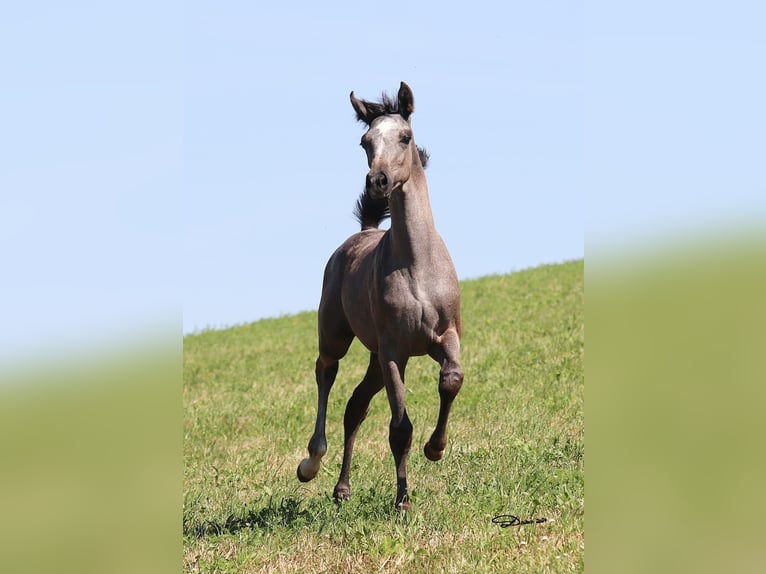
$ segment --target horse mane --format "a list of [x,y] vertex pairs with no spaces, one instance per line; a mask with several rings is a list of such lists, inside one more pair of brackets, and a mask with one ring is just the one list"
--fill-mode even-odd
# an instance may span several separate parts
[[[387,198],[374,199],[367,194],[366,191],[362,191],[356,203],[353,213],[356,220],[360,223],[362,231],[369,229],[377,229],[385,219],[390,217],[390,211]],[[424,148],[417,147],[419,158],[424,169],[426,168],[430,155]]]
[[368,114],[365,118],[357,112],[356,117],[358,121],[363,123],[368,124],[378,117],[385,115],[400,114],[398,99],[392,97],[384,91],[379,102],[372,102],[365,100],[360,100],[366,108]]

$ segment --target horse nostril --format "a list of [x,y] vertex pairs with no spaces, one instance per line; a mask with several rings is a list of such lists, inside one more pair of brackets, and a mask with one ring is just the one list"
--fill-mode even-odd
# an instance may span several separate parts
[[378,172],[370,172],[366,177],[366,186],[367,190],[374,189],[381,192],[387,190],[389,183],[389,179],[385,172],[380,171]]

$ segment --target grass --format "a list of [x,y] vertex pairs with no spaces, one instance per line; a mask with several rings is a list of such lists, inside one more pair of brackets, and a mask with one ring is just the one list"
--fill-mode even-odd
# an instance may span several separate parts
[[[390,414],[384,392],[375,397],[357,439],[351,477],[352,499],[339,507],[331,499],[342,456],[342,420],[345,403],[367,367],[367,351],[356,341],[342,364],[328,405],[328,451],[319,474],[313,481],[302,485],[294,475],[314,426],[317,390],[312,376],[316,357],[316,312],[312,312],[184,337],[184,437],[183,566],[185,572],[578,572],[584,570],[584,321],[583,260],[461,282],[464,333],[461,358],[466,380],[451,413],[448,451],[439,463],[427,461],[421,447],[432,431],[438,410],[438,366],[428,357],[411,358],[407,371],[407,408],[415,430],[407,474],[414,508],[405,514],[392,507],[395,494],[394,467],[386,436]],[[502,528],[491,519],[499,514],[512,514],[523,520],[547,517],[547,522]]]

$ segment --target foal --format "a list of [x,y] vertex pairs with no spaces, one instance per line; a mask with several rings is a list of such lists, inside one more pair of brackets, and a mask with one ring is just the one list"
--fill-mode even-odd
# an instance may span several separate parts
[[[350,98],[358,120],[369,127],[361,140],[369,167],[364,192],[357,204],[357,215],[363,230],[348,238],[331,256],[326,266],[318,315],[319,356],[316,362],[316,378],[318,389],[318,408],[314,432],[308,444],[309,457],[302,460],[297,470],[298,479],[305,482],[315,478],[326,450],[325,423],[328,396],[336,376],[340,359],[344,357],[355,335],[370,350],[370,359],[366,374],[349,399],[344,416],[345,443],[341,473],[334,490],[336,500],[348,499],[350,495],[349,475],[355,436],[368,411],[371,398],[385,386],[391,410],[389,442],[396,466],[397,488],[395,506],[407,510],[411,505],[407,491],[406,466],[413,429],[405,407],[404,373],[409,357],[428,354],[440,365],[440,409],[434,432],[424,446],[424,453],[432,462],[442,459],[447,441],[446,428],[451,405],[463,382],[463,373],[459,363],[461,328],[458,279],[449,254],[434,225],[423,164],[426,155],[415,144],[411,124],[414,101],[411,89],[402,81],[396,101],[384,94],[381,103],[358,100],[351,91]],[[390,212],[391,228],[385,232],[377,227]]]

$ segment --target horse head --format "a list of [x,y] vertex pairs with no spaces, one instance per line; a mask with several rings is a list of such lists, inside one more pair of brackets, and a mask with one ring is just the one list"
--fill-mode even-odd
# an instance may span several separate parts
[[414,163],[420,164],[422,169],[421,152],[414,143],[411,125],[411,115],[414,110],[414,98],[411,90],[405,82],[401,82],[396,101],[384,94],[381,102],[372,102],[357,99],[352,91],[349,98],[359,120],[369,126],[360,143],[366,153],[369,170],[365,182],[365,190],[374,199],[388,198],[393,190],[400,188],[410,179]]

